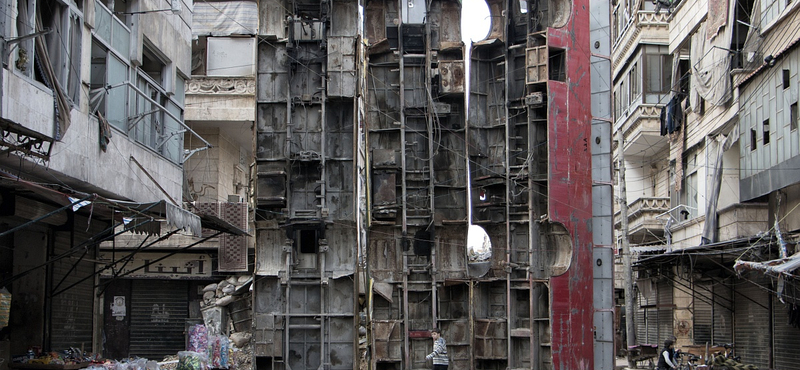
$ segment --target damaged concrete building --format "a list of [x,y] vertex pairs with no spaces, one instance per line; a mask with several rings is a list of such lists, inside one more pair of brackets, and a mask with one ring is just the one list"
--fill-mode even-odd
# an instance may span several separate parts
[[[157,358],[181,351],[187,331],[214,310],[222,331],[250,332],[254,367],[260,370],[349,369],[399,370],[429,368],[430,329],[442,329],[453,369],[607,369],[613,367],[612,236],[610,141],[609,5],[608,1],[489,1],[490,32],[485,39],[464,46],[461,33],[462,4],[459,0],[401,1],[374,0],[156,1],[82,1],[38,0],[40,4],[59,3],[86,43],[79,58],[88,75],[59,77],[70,87],[74,131],[109,142],[102,130],[114,132],[110,155],[58,131],[53,111],[43,118],[47,138],[57,148],[72,145],[87,153],[53,156],[50,169],[66,172],[59,179],[87,197],[94,191],[114,198],[101,208],[75,208],[63,224],[8,238],[10,247],[0,250],[3,282],[14,283],[15,312],[37,312],[39,305],[22,305],[26,287],[35,284],[46,313],[18,317],[10,330],[14,355],[32,345],[57,350],[77,341],[108,357],[144,356]],[[5,173],[21,170],[13,156],[3,162],[3,197],[36,194],[36,202],[51,204],[49,191]],[[5,83],[40,93],[42,77],[8,62],[3,69]],[[19,93],[4,96],[5,107],[26,106],[26,111],[3,110],[3,119],[23,122],[37,111]],[[48,217],[38,209],[23,222],[15,215],[0,214],[3,238],[21,223]],[[48,258],[63,251],[58,267],[39,278],[18,279],[20,265],[27,273],[56,262]],[[117,234],[131,220],[160,225],[133,237]],[[69,161],[105,165],[122,173],[107,178],[96,168],[87,175]],[[50,256],[28,260],[23,244],[32,239],[47,241],[35,249]],[[81,281],[63,290],[76,301],[54,299],[51,283],[70,284]],[[59,308],[70,305],[73,322],[59,326]],[[82,201],[60,197],[60,212]],[[46,107],[55,104],[47,91],[35,101]],[[84,249],[85,257],[74,263],[63,262]],[[38,321],[35,329],[26,331],[26,317]],[[92,231],[80,231],[93,216]],[[4,35],[34,34],[22,29]],[[48,179],[47,167],[36,175]],[[10,142],[3,149],[17,154]]]
[[[612,338],[610,115],[608,17],[589,17],[589,2],[543,1],[490,1],[491,34],[467,49],[461,40],[459,1],[372,1],[365,2],[271,1],[261,2],[257,54],[256,181],[255,188],[256,258],[253,306],[255,366],[261,369],[373,368],[390,370],[427,368],[431,328],[441,328],[446,338],[452,367],[477,369],[605,368],[611,366]],[[490,253],[471,253],[466,236],[480,229],[491,242]],[[599,14],[608,14],[608,2],[592,3]]]

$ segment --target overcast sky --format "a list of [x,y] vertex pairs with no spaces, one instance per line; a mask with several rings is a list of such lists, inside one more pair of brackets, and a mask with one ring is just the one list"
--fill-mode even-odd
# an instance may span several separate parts
[[462,15],[461,22],[462,40],[468,48],[471,41],[475,42],[485,38],[488,33],[490,24],[488,6],[484,0],[462,0]]

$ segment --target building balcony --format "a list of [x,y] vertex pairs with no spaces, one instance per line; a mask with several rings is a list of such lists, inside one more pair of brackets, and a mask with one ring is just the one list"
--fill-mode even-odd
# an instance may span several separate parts
[[[639,104],[631,107],[627,112],[615,126],[615,133],[622,129],[625,145],[625,157],[650,157],[664,154],[668,148],[668,141],[666,136],[661,136],[660,129],[660,117],[662,106],[654,104]],[[614,151],[618,150],[616,141]]]
[[251,122],[255,120],[255,107],[256,103],[255,90],[255,76],[235,77],[194,76],[187,82],[186,91],[186,120],[194,122],[200,121],[227,122]]
[[[638,244],[645,244],[659,240],[664,236],[664,223],[656,217],[669,210],[670,198],[654,197],[643,197],[636,200],[628,206],[628,237],[631,242]],[[620,210],[615,211],[615,228],[619,229],[621,226]]]
[[657,14],[653,11],[647,10],[638,10],[633,16],[626,20],[624,16],[615,11],[613,15],[615,24],[619,24],[615,32],[615,39],[613,43],[612,60],[612,65],[613,75],[616,75],[628,59],[632,56],[636,49],[636,45],[643,43],[654,44],[667,45],[669,41],[669,16],[666,12],[662,11]]

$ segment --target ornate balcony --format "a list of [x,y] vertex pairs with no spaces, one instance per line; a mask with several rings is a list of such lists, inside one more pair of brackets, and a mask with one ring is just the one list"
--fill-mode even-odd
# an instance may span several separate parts
[[669,43],[669,15],[662,11],[657,14],[653,11],[643,10],[638,10],[631,19],[626,20],[624,16],[618,15],[615,10],[615,22],[622,22],[615,31],[615,39],[613,44],[612,59],[612,69],[615,75],[629,58],[636,48],[635,46],[643,42],[666,45]]
[[668,144],[667,137],[660,135],[660,121],[661,105],[647,104],[640,104],[631,107],[627,116],[621,124],[615,131],[622,130],[625,142],[625,155],[633,157],[649,157],[657,155],[662,152],[665,157]]
[[194,76],[186,84],[186,120],[195,122],[206,121],[220,121],[251,122],[255,120],[256,89],[254,76],[238,77],[216,77]]
[[[670,201],[669,198],[652,197],[643,197],[636,200],[628,206],[628,226],[629,230],[628,235],[630,242],[638,244],[644,244],[660,240],[664,234],[664,223],[655,217],[669,210]],[[619,229],[621,225],[620,213],[618,209],[615,213],[615,228]]]

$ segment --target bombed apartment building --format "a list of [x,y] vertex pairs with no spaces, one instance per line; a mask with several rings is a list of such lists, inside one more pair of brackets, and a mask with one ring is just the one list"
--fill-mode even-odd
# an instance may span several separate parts
[[[608,127],[605,135],[592,134],[592,75],[603,70],[590,67],[590,58],[601,43],[590,44],[589,1],[488,1],[493,25],[488,39],[473,44],[471,54],[468,126],[468,149],[473,223],[483,226],[492,240],[492,265],[486,275],[470,284],[473,311],[476,368],[502,369],[506,368],[563,369],[593,368],[595,340],[607,333],[594,331],[595,304],[605,301],[610,292],[599,289],[594,293],[593,267],[598,277],[608,273],[611,257],[609,248],[595,251],[592,232],[592,149],[608,143]],[[481,347],[481,343],[491,343],[493,347]],[[600,331],[608,326],[598,324]]]
[[587,1],[490,1],[492,34],[468,48],[461,42],[461,1],[261,1],[257,67],[256,210],[257,240],[253,313],[256,367],[260,369],[364,369],[393,370],[430,368],[431,328],[441,328],[453,369],[587,369],[611,366],[609,347],[597,350],[611,312],[597,313],[596,295],[611,295],[611,289],[594,289],[600,275],[610,288],[611,248],[598,252],[593,239],[592,148],[608,147],[608,137],[592,132],[590,24]]
[[[367,271],[371,284],[369,325],[371,329],[372,363],[375,369],[401,369],[430,367],[425,355],[431,352],[430,330],[437,326],[446,334],[451,367],[470,368],[471,359],[470,289],[468,284],[466,238],[468,228],[464,50],[460,30],[461,4],[457,1],[389,1],[373,0],[365,4],[365,36],[368,40],[365,111],[366,149],[368,154],[369,196]],[[486,336],[480,346],[500,351],[503,346]]]
[[356,201],[356,110],[358,30],[359,11],[357,1],[292,1],[270,0],[259,3],[260,30],[257,44],[256,181],[256,257],[253,311],[255,326],[253,340],[256,367],[260,369],[352,369],[357,349],[356,310],[358,286],[356,271],[358,252]]

